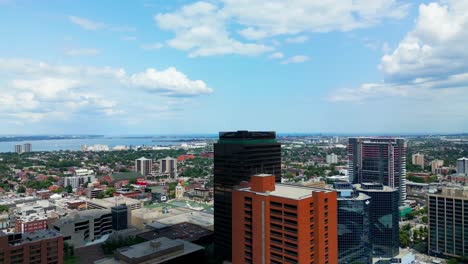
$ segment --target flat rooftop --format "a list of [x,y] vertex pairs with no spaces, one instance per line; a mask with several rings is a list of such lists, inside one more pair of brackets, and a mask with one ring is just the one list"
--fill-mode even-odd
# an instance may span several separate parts
[[[318,188],[309,187],[289,184],[275,184],[275,190],[267,193],[257,192],[251,191],[250,188],[239,189],[242,191],[250,192],[262,195],[267,195],[286,198],[291,199],[299,200],[304,198],[311,197],[313,192],[326,192],[324,193],[334,192],[334,190]],[[270,176],[272,175],[267,175]]]
[[206,213],[197,211],[192,211],[185,213],[171,216],[158,219],[155,223],[147,224],[148,227],[156,229],[160,228],[164,225],[166,226],[170,226],[186,222],[194,224],[212,230],[214,223],[214,215]]
[[213,231],[191,223],[182,223],[171,226],[161,226],[161,229],[154,231],[148,231],[137,235],[146,240],[152,240],[161,237],[166,237],[172,239],[180,239],[185,240],[191,242],[196,241],[202,238],[213,235]]

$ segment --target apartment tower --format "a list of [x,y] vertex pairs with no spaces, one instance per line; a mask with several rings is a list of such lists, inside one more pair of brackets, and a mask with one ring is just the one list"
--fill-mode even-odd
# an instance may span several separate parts
[[338,263],[337,234],[337,200],[336,191],[330,190],[275,183],[275,176],[270,174],[252,175],[250,187],[237,189],[232,192],[232,264],[249,263],[270,263],[274,264],[287,263],[302,263],[333,264]]
[[135,171],[141,173],[141,175],[145,176],[151,173],[152,171],[152,161],[153,160],[142,157],[136,160],[135,161]]
[[399,205],[406,199],[406,143],[404,139],[398,138],[349,138],[348,150],[349,174],[350,182],[354,184],[371,182],[374,183],[380,183],[384,185],[398,190],[400,195]]
[[255,174],[265,173],[275,175],[275,181],[280,183],[281,177],[281,144],[276,141],[276,132],[270,132],[238,131],[236,132],[220,132],[218,142],[214,144],[214,216],[215,248],[216,254],[228,259],[231,259],[231,247],[232,239],[231,235],[232,225],[232,191],[243,181],[249,181],[251,176]]

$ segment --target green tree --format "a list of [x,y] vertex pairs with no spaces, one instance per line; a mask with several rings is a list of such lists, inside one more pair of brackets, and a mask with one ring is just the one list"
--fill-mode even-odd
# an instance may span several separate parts
[[428,218],[425,214],[422,218],[422,222],[426,224],[428,223]]
[[4,205],[0,205],[0,213],[3,212],[8,212],[9,211],[9,207],[8,207]]
[[99,192],[98,196],[96,197],[99,199],[103,199],[105,197],[105,193],[103,192]]
[[73,189],[71,185],[67,185],[66,188],[67,193],[72,193],[73,191]]
[[26,189],[25,187],[21,185],[21,186],[18,187],[17,192],[20,193],[25,193]]

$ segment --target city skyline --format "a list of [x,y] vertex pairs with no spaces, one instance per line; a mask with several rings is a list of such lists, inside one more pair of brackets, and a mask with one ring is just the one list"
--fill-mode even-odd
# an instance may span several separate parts
[[110,1],[84,1],[42,2],[15,0],[2,0],[0,4],[0,30],[7,40],[0,43],[0,120],[3,124],[0,134],[97,134],[145,134],[149,133],[170,134],[202,133],[243,129],[308,133],[460,133],[468,131],[466,98],[468,98],[465,44],[468,3],[461,1],[418,1],[412,2],[391,0],[373,1],[333,1],[329,2],[295,1],[286,9],[283,1],[272,1],[268,6],[259,1],[125,1],[117,6]]

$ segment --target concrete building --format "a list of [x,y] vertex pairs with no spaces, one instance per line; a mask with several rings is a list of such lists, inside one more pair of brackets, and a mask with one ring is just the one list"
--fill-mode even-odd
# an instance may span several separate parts
[[417,153],[412,155],[412,164],[418,166],[422,166],[420,167],[424,168],[424,155],[419,153]]
[[23,234],[7,234],[0,231],[0,263],[24,263],[47,264],[63,264],[63,237],[59,233],[52,230],[44,230],[31,233]]
[[15,144],[15,151],[17,154],[21,154],[22,152],[22,145],[17,144],[16,146]]
[[334,164],[338,163],[338,156],[336,154],[332,153],[333,154],[326,155],[326,163],[329,164]]
[[165,158],[160,160],[160,168],[159,166],[160,173],[162,173],[169,174],[170,178],[175,178],[178,176],[177,165],[177,159],[169,157],[167,157]]
[[378,258],[392,258],[398,255],[400,243],[399,240],[399,194],[397,190],[383,185],[379,183],[365,183],[354,185],[357,191],[365,194],[371,198],[369,212],[370,210],[370,240],[372,247],[373,257]]
[[467,158],[464,157],[457,160],[457,173],[460,174],[468,175],[468,158]]
[[28,233],[47,229],[48,218],[45,216],[37,215],[33,214],[35,215],[24,216],[26,217],[20,217],[15,220],[15,228],[16,232],[21,233]]
[[64,241],[76,247],[84,246],[88,243],[99,239],[105,235],[112,233],[112,217],[111,210],[107,209],[96,209],[94,210],[80,211],[66,217],[58,220],[52,224],[52,229],[53,229],[61,233],[64,237]]
[[371,198],[367,195],[356,191],[351,183],[343,182],[334,182],[334,188],[337,192],[338,197],[337,201],[338,205],[338,263],[345,264],[357,263],[368,264],[372,263],[372,246],[370,241],[371,237],[370,230],[370,208]]
[[153,160],[142,157],[136,160],[135,161],[135,171],[141,173],[141,175],[145,176],[152,173],[152,161]]
[[161,237],[156,239],[138,244],[128,247],[117,249],[114,255],[116,258],[109,259],[105,259],[94,262],[96,264],[156,264],[160,263],[177,264],[202,263],[204,254],[203,247],[180,239],[173,240],[165,237]]
[[431,170],[432,174],[438,174],[438,169],[442,168],[444,164],[444,161],[442,160],[435,160],[431,161]]
[[122,196],[117,196],[119,197],[112,197],[101,199],[86,199],[88,208],[93,209],[110,209],[115,206],[118,205],[125,204],[130,210],[134,210],[142,208],[144,202],[140,200],[135,199]]
[[83,185],[88,182],[90,183],[95,182],[96,182],[96,177],[93,175],[89,175],[85,176],[76,176],[64,177],[63,180],[63,186],[66,187],[70,185],[74,189],[79,187]]
[[349,181],[354,184],[373,182],[377,182],[398,190],[400,195],[399,204],[403,204],[403,201],[406,200],[406,143],[404,139],[398,138],[349,138],[348,150],[349,170]]
[[468,190],[461,187],[459,188],[445,188],[436,193],[428,194],[428,220],[429,232],[428,237],[429,255],[449,257],[459,257],[468,255]]
[[24,152],[27,153],[32,152],[32,145],[30,143],[26,143],[22,146],[24,146]]
[[275,184],[275,176],[270,174],[259,174],[251,177],[251,187],[233,190],[232,213],[232,264],[247,263],[338,263],[337,224],[337,195],[335,191],[323,189],[311,188],[282,184]]
[[175,198],[178,199],[183,198],[184,195],[185,187],[184,187],[179,183],[181,182],[179,182],[176,187],[175,190]]

